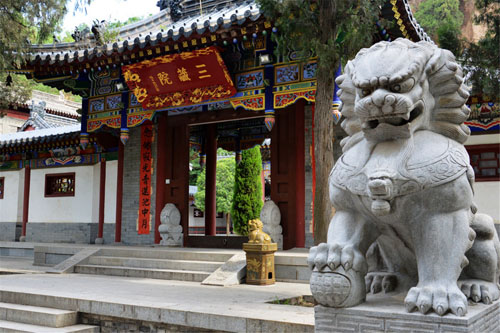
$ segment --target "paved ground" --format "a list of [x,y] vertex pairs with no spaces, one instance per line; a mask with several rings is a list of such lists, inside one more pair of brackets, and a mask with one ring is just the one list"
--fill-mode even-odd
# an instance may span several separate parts
[[[46,306],[52,304],[53,307],[108,316],[116,316],[133,319],[159,321],[173,324],[211,329],[246,332],[263,331],[285,331],[290,332],[303,331],[312,332],[314,327],[314,308],[308,307],[273,304],[266,303],[275,300],[311,294],[308,284],[294,283],[279,283],[269,286],[238,285],[227,287],[206,286],[199,283],[138,278],[76,274],[46,274],[42,272],[50,267],[33,267],[31,259],[7,257],[0,257],[0,293],[0,300],[6,302],[13,300],[20,302],[30,302],[34,305]],[[8,274],[10,273],[30,273],[28,274]]]

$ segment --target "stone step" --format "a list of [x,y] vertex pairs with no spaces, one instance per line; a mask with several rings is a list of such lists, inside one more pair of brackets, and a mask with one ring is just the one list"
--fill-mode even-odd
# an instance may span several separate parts
[[21,323],[39,325],[56,328],[68,326],[76,324],[78,316],[76,311],[70,311],[50,308],[33,306],[0,302],[0,320],[11,321]]
[[156,279],[200,282],[210,275],[211,272],[192,271],[167,269],[136,268],[130,267],[109,266],[93,265],[77,265],[75,268],[75,273],[88,274],[133,277]]
[[223,264],[222,262],[186,260],[162,259],[136,258],[100,256],[93,256],[89,258],[88,264],[92,265],[115,266],[121,266],[139,268],[166,269],[171,269],[193,271],[213,272]]
[[208,261],[217,262],[224,262],[230,259],[234,255],[235,251],[231,252],[227,251],[207,250],[188,249],[184,248],[180,249],[160,249],[128,248],[102,248],[99,254],[100,256],[119,257],[139,258],[158,259],[190,260]]
[[0,332],[5,333],[18,333],[22,332],[45,333],[67,333],[71,332],[78,333],[100,333],[100,327],[96,326],[78,324],[65,327],[56,328],[38,325],[29,324],[14,322],[10,321],[0,320]]

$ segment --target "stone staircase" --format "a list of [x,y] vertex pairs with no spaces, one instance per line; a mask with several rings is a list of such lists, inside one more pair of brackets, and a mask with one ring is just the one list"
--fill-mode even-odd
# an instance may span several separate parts
[[205,250],[187,249],[156,249],[134,248],[103,248],[97,253],[89,257],[86,261],[76,265],[74,268],[75,273],[119,276],[174,280],[201,282],[233,256],[235,252],[219,251],[215,250],[209,251]]
[[6,303],[0,302],[0,332],[49,332],[54,333],[63,332],[96,333],[100,332],[100,328],[96,326],[78,324],[78,313],[75,311],[69,311],[43,307]]

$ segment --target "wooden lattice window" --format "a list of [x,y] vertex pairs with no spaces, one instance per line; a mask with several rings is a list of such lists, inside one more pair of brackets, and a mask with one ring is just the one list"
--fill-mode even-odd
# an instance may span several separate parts
[[3,199],[4,197],[4,192],[5,182],[4,177],[0,177],[0,199]]
[[60,174],[46,174],[45,181],[45,197],[74,196],[75,188],[75,173],[62,173]]
[[470,162],[473,168],[475,173],[475,177],[476,181],[500,181],[500,145],[496,144],[486,144],[484,145],[477,145],[465,146],[468,152],[470,157]]

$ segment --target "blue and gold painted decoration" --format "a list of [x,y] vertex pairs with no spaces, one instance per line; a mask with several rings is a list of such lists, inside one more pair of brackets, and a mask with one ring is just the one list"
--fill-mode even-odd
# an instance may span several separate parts
[[498,102],[489,101],[489,102],[484,101],[480,101],[476,98],[472,97],[471,98],[472,103],[469,105],[471,112],[468,119],[465,123],[473,132],[500,130],[500,108]]
[[96,96],[110,94],[114,93],[119,92],[116,86],[120,79],[120,71],[118,68],[114,69],[108,69],[104,68],[104,69],[97,71],[93,71],[89,72],[88,76],[91,83],[91,96]]
[[310,61],[303,65],[302,70],[302,80],[304,81],[311,80],[315,80],[316,78],[317,67],[318,67],[317,61]]
[[129,139],[129,129],[127,128],[121,128],[120,133],[120,139],[123,145],[126,145]]
[[265,113],[265,117],[264,122],[265,120],[265,125],[268,131],[271,132],[274,126],[275,122],[275,115],[274,110],[266,110]]
[[89,134],[84,132],[81,132],[80,135],[80,144],[83,149],[85,149],[89,143]]
[[99,154],[91,154],[89,155],[78,155],[63,157],[52,157],[41,159],[34,159],[29,161],[29,164],[32,169],[40,168],[53,167],[65,166],[74,165],[84,165],[95,164],[99,162]]
[[23,167],[22,162],[22,160],[9,160],[5,161],[0,161],[0,170],[18,170],[22,168]]
[[242,107],[247,110],[257,111],[261,111],[265,110],[265,89],[256,89],[254,90],[248,90],[239,92],[229,100],[233,108],[235,109],[239,107]]
[[106,109],[109,110],[114,110],[121,109],[122,105],[122,101],[121,94],[116,94],[118,95],[114,95],[106,96]]
[[278,86],[274,87],[273,92],[273,105],[274,109],[284,108],[295,103],[298,100],[302,98],[310,102],[315,102],[316,85],[316,81],[310,81],[306,82],[302,82],[286,85]]
[[103,112],[105,109],[105,99],[104,97],[101,97],[97,98],[89,100],[89,113]]
[[242,73],[236,75],[236,88],[239,90],[243,90],[259,88],[264,86],[264,75],[263,70],[259,70],[255,71]]
[[294,64],[289,64],[275,67],[275,84],[279,85],[282,84],[286,84],[290,83],[297,82],[300,80],[300,64],[296,63]]

